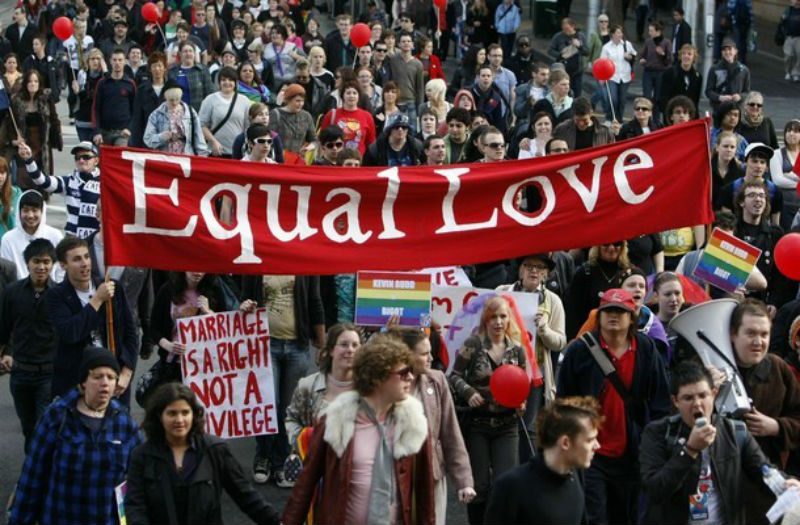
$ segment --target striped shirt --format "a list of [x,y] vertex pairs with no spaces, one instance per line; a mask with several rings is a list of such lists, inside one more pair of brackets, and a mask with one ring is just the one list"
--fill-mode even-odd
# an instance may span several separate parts
[[100,171],[96,168],[90,173],[74,171],[70,174],[59,176],[46,175],[40,171],[35,161],[29,159],[26,163],[26,169],[34,183],[40,190],[50,193],[64,193],[67,212],[67,221],[65,227],[65,233],[82,239],[86,239],[99,229],[99,222],[97,218],[96,209],[100,196]]

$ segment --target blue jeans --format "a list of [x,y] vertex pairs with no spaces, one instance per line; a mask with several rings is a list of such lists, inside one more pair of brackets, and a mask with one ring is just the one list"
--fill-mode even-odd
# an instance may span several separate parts
[[610,122],[615,117],[618,122],[622,123],[625,106],[625,101],[627,94],[629,83],[609,81],[608,84],[611,94],[611,98],[614,108],[614,114],[608,109],[606,113],[606,117]]
[[278,417],[278,434],[256,436],[256,458],[268,458],[273,471],[282,470],[286,458],[289,452],[289,446],[284,424],[286,409],[288,405],[300,379],[307,375],[310,358],[310,351],[307,345],[299,345],[298,341],[270,338],[270,353],[272,360],[273,376]]
[[410,130],[409,131],[409,136],[413,136],[416,132],[418,128],[417,121],[417,106],[412,102],[408,102],[410,103],[398,104],[398,108],[408,117],[409,121]]
[[25,443],[25,454],[29,452],[30,443],[37,424],[51,400],[51,393],[52,373],[47,373],[12,370],[9,383],[11,394],[14,400],[15,409],[21,424]]

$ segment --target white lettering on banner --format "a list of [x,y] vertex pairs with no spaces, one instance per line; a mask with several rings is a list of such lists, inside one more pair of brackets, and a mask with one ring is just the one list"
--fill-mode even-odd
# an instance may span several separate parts
[[734,245],[727,241],[723,241],[719,244],[721,249],[735,255],[739,258],[743,259],[747,258],[748,254],[746,251]]
[[460,225],[456,222],[453,203],[461,185],[460,177],[470,172],[469,168],[457,168],[455,169],[434,170],[434,173],[444,176],[448,181],[448,191],[442,203],[442,214],[444,225],[435,231],[437,234],[469,231],[495,227],[497,223],[497,208],[493,208],[492,215],[487,221],[476,223],[471,223]]
[[[330,190],[325,197],[326,204],[343,195],[347,200],[323,215],[319,225],[312,226],[309,217],[313,187],[309,185],[292,185],[288,188],[297,195],[296,224],[288,231],[279,222],[282,184],[262,184],[257,187],[267,195],[265,228],[257,228],[256,232],[268,231],[279,242],[303,241],[321,233],[332,242],[363,244],[373,236],[372,230],[362,231],[360,214],[362,195],[356,189],[343,187]],[[255,241],[248,208],[251,186],[223,182],[208,189],[201,199],[199,212],[213,238],[224,240],[240,236],[240,254],[232,260],[236,264],[254,264],[262,261],[254,252]],[[189,214],[183,229],[172,229],[147,225],[148,196],[166,196],[174,207],[182,211],[187,208],[180,206],[180,179],[175,177],[166,188],[147,186],[145,182],[145,166],[147,161],[169,162],[179,166],[185,179],[191,177],[191,158],[123,151],[121,158],[132,161],[132,177],[135,211],[133,224],[123,224],[123,234],[145,233],[173,237],[191,237],[196,228],[199,214]],[[544,222],[556,208],[557,198],[552,181],[546,175],[537,175],[507,186],[500,203],[504,214],[520,225],[534,227]],[[492,206],[488,220],[459,224],[455,211],[455,201],[462,184],[461,177],[470,173],[470,168],[433,169],[433,173],[447,179],[448,189],[441,203],[443,225],[433,232],[438,235],[496,228],[498,221],[498,207]],[[640,148],[631,148],[622,152],[614,161],[613,176],[618,195],[626,204],[637,205],[646,201],[655,191],[653,184],[641,193],[633,192],[628,173],[638,170],[653,169],[653,158]],[[394,207],[400,191],[401,181],[396,167],[378,172],[377,177],[388,180],[381,210],[382,231],[376,238],[383,240],[399,239],[407,235],[396,226]],[[601,173],[608,156],[592,159],[593,169],[591,187],[584,185],[577,176],[580,163],[557,170],[581,200],[587,212],[592,213],[598,203]],[[535,216],[516,209],[516,196],[523,186],[536,183],[542,189],[544,206]],[[221,224],[214,210],[214,202],[221,192],[232,196],[236,210],[235,225],[229,228]]]
[[281,186],[274,184],[263,184],[258,187],[267,194],[267,225],[271,233],[279,240],[283,242],[289,242],[298,237],[303,240],[317,233],[318,229],[310,227],[308,217],[311,188],[307,186],[300,186],[294,185],[289,188],[296,193],[298,197],[295,228],[291,231],[284,230],[280,224],[279,213]]
[[[638,148],[634,148],[624,151],[617,159],[614,166],[614,180],[620,197],[626,202],[633,205],[640,204],[647,200],[654,191],[654,187],[650,185],[647,190],[640,194],[635,194],[631,188],[627,176],[627,172],[637,170],[653,168],[653,163],[652,158],[643,150]],[[631,163],[635,159],[639,162]],[[633,160],[628,158],[633,156]]]
[[[240,236],[241,254],[233,262],[237,264],[258,263],[263,262],[260,258],[254,255],[254,241],[248,214],[249,191],[253,185],[248,184],[244,186],[230,183],[222,183],[214,186],[203,195],[200,204],[201,213],[211,235],[217,239],[224,240],[230,239],[238,235]],[[235,197],[233,205],[236,211],[236,226],[227,230],[219,221],[214,209],[214,205],[217,195],[223,192],[232,193]]]
[[225,312],[180,319],[176,323],[178,338],[187,348],[181,358],[183,382],[193,390],[206,410],[206,430],[211,434],[225,438],[242,437],[277,433],[277,412],[275,400],[272,367],[269,350],[269,335],[267,311],[264,307],[251,313]]
[[[351,239],[358,244],[362,244],[368,240],[372,235],[372,231],[362,232],[360,228],[359,209],[361,198],[361,194],[355,190],[348,188],[338,188],[329,192],[326,197],[326,202],[330,202],[335,197],[339,195],[345,195],[350,198],[346,203],[330,211],[323,217],[322,224],[323,231],[330,240],[339,243],[343,243]],[[346,217],[347,229],[344,234],[339,233],[334,226],[336,218],[343,215]]]
[[169,197],[173,206],[179,207],[178,192],[178,179],[173,179],[168,188],[149,187],[145,185],[145,164],[147,160],[173,163],[179,165],[185,178],[189,178],[191,174],[191,157],[176,157],[146,153],[140,153],[129,151],[122,151],[122,159],[132,160],[132,177],[135,211],[133,224],[124,224],[122,233],[145,233],[179,237],[188,237],[192,235],[197,223],[197,215],[191,215],[184,229],[178,230],[151,227],[147,226],[146,214],[147,210],[147,195],[165,195]]
[[382,206],[382,219],[384,230],[379,234],[378,239],[395,239],[405,237],[405,233],[398,230],[395,225],[394,214],[394,204],[397,198],[399,191],[400,181],[397,168],[394,167],[387,170],[381,171],[376,176],[380,178],[386,178],[388,181],[386,194]]

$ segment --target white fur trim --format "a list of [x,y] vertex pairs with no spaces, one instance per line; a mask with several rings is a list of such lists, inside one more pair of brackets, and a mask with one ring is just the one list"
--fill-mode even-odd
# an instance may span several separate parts
[[[412,396],[408,396],[406,400],[395,405],[393,413],[395,419],[393,455],[397,459],[417,453],[420,449],[428,435],[428,426],[422,403]],[[346,392],[338,396],[323,412],[326,417],[324,440],[334,451],[338,458],[342,457],[355,431],[355,422],[359,406],[360,397],[357,392]]]

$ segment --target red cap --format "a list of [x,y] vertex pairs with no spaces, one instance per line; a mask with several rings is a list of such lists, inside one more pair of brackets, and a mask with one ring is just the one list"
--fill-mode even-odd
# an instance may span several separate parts
[[620,288],[608,289],[602,296],[598,310],[598,311],[610,308],[618,308],[629,312],[634,313],[636,309],[635,301],[630,293]]

